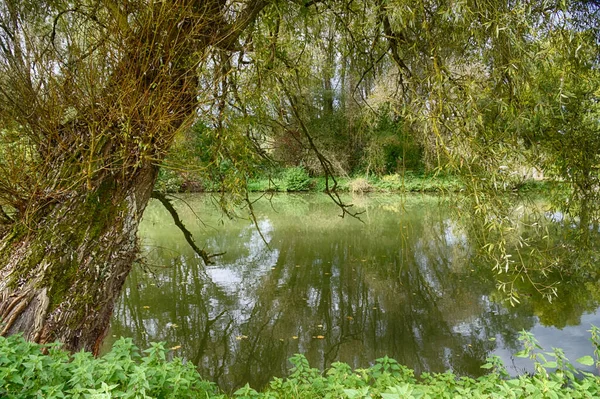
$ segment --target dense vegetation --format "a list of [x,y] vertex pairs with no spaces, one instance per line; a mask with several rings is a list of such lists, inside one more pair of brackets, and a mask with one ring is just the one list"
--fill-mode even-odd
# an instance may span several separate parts
[[[492,356],[482,367],[491,372],[477,379],[456,376],[451,371],[441,374],[423,374],[417,378],[413,371],[386,357],[377,359],[370,368],[353,370],[345,363],[335,363],[325,372],[312,368],[304,356],[298,354],[289,360],[293,366],[287,378],[275,378],[260,392],[246,385],[232,394],[233,398],[376,398],[389,399],[412,398],[590,398],[600,396],[600,378],[588,372],[579,374],[560,349],[544,353],[530,333],[521,332],[521,338],[526,348],[516,355],[534,360],[535,374],[510,377],[499,359]],[[42,397],[46,399],[57,398],[228,398],[211,383],[202,380],[192,365],[176,357],[171,359],[172,351],[157,343],[141,353],[128,338],[117,341],[109,353],[98,359],[83,351],[70,355],[57,344],[42,346],[26,342],[20,335],[7,338],[0,337],[0,396],[9,399]],[[591,332],[596,354],[600,351],[599,332],[595,327]],[[577,362],[590,366],[594,364],[592,356],[585,356]],[[42,354],[42,349],[48,350],[48,355]]]
[[378,2],[375,8],[316,2],[321,14],[298,13],[281,4],[272,19],[257,20],[248,40],[266,47],[261,51],[242,53],[237,57],[219,54],[205,71],[215,81],[215,89],[194,126],[177,137],[169,155],[164,161],[161,182],[170,181],[172,189],[227,191],[233,200],[244,201],[247,184],[255,179],[282,179],[289,169],[301,168],[312,177],[330,175],[345,178],[368,178],[398,174],[443,171],[462,176],[475,193],[516,188],[533,175],[567,183],[573,188],[572,195],[556,204],[576,216],[583,207],[587,218],[594,218],[593,202],[598,150],[598,30],[595,4],[584,2],[573,4],[546,2],[503,4],[473,2]]
[[[381,176],[373,175],[369,177],[362,176],[350,177],[337,177],[338,191],[362,194],[373,192],[457,192],[466,190],[467,184],[459,175],[406,171],[401,174],[393,174]],[[272,175],[249,178],[246,183],[247,192],[326,192],[326,176],[311,176],[303,167],[292,167],[274,171]],[[195,180],[189,176],[163,170],[160,175],[155,188],[159,191],[167,193],[188,192],[220,192],[222,188],[217,184],[199,179]],[[545,185],[543,181],[525,180],[517,184],[507,186],[505,191],[520,190],[534,190],[543,188]]]
[[[391,188],[402,184],[406,171],[444,172],[461,177],[466,184],[471,217],[491,267],[499,273],[514,273],[513,281],[533,279],[551,295],[555,292],[542,278],[583,268],[597,274],[600,165],[600,22],[598,1],[538,0],[523,1],[425,0],[161,0],[1,0],[0,5],[0,319],[0,335],[22,334],[28,340],[43,344],[60,340],[68,351],[98,351],[125,280],[139,254],[136,233],[149,198],[167,200],[153,193],[159,174],[212,188],[222,193],[222,208],[247,201],[249,214],[253,213],[248,194],[255,178],[280,181],[284,190],[304,190],[311,184],[308,177],[325,176],[322,186],[345,214],[352,212],[336,193],[336,176],[357,177],[351,191],[368,191],[372,175]],[[497,192],[519,186],[534,170],[566,187],[549,199],[565,215],[562,226],[571,239],[554,243],[541,227],[525,237],[520,234],[526,221],[507,217],[516,209]],[[40,379],[49,368],[41,366],[55,357],[41,358],[26,343],[15,344],[28,352],[26,367],[41,368]],[[354,376],[349,382],[347,395],[360,395],[364,388]],[[542,377],[539,388],[556,389],[563,382]],[[548,251],[529,250],[529,243],[546,240]],[[515,283],[499,285],[519,301]],[[539,259],[533,268],[519,261],[525,257]],[[308,385],[317,388],[321,377],[313,376]],[[104,390],[111,389],[110,375],[106,380]],[[67,354],[54,352],[56,357],[66,360]],[[154,362],[160,350],[145,361]],[[298,384],[308,375],[297,374]],[[18,356],[9,363],[22,364]]]

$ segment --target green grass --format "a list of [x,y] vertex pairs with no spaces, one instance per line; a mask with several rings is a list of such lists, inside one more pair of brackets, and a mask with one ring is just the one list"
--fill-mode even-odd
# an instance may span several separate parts
[[[430,175],[408,173],[403,176],[397,175],[391,175],[380,177],[371,177],[357,176],[353,178],[337,177],[337,190],[341,192],[357,192],[362,193],[373,192],[458,192],[465,188],[464,182],[458,177],[452,176],[446,176],[442,177]],[[274,179],[270,181],[267,179],[251,179],[248,184],[248,188],[250,192],[272,191],[278,192],[297,191],[295,190],[290,190],[283,179]],[[305,191],[316,192],[322,192],[326,191],[326,181],[325,177],[314,177],[310,179]],[[329,179],[329,189],[333,188],[333,180]]]
[[[382,176],[370,176],[336,177],[337,184],[336,191],[343,192],[366,193],[368,192],[395,193],[417,192],[426,193],[459,192],[467,189],[467,180],[457,175],[428,173],[407,171],[403,174],[397,174]],[[310,177],[304,169],[299,167],[295,167],[282,170],[270,177],[250,178],[247,182],[248,192],[326,192],[326,177]],[[160,174],[156,189],[169,192],[186,191],[220,191],[219,185],[208,181],[196,181],[183,179],[174,173],[166,171]],[[524,193],[544,193],[550,190],[551,182],[529,180],[515,185],[507,186],[506,191],[511,192],[516,191]],[[333,188],[333,180],[329,178],[329,189]]]
[[[296,398],[301,399],[324,398],[378,398],[385,399],[418,398],[590,398],[600,397],[600,378],[590,373],[578,373],[559,348],[545,353],[530,333],[520,332],[525,349],[515,355],[533,359],[536,374],[510,377],[499,358],[491,356],[482,367],[490,373],[476,379],[458,376],[450,372],[435,374],[424,373],[419,377],[410,369],[387,357],[376,359],[372,366],[362,369],[353,369],[345,363],[334,363],[325,372],[311,367],[305,356],[298,354],[290,359],[292,366],[288,378],[274,378],[261,393],[247,385],[228,396],[211,383],[203,380],[192,365],[179,358],[167,360],[172,353],[159,343],[142,352],[128,339],[119,339],[108,354],[96,359],[87,351],[70,355],[55,344],[43,346],[27,342],[21,336],[0,337],[0,397],[9,399],[24,398],[205,398]],[[591,339],[595,347],[594,354],[597,359],[599,330],[593,326]],[[590,366],[599,363],[590,356],[583,356],[577,362]],[[48,353],[42,354],[44,347]]]

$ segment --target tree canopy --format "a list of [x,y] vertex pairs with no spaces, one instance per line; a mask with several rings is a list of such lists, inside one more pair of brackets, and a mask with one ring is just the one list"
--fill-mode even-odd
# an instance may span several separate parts
[[[596,221],[597,170],[600,141],[598,127],[598,5],[595,1],[407,0],[117,0],[2,0],[0,8],[0,315],[5,321],[2,334],[23,331],[28,338],[39,341],[62,339],[70,349],[94,347],[105,328],[114,302],[136,256],[135,232],[161,167],[189,167],[164,160],[180,133],[194,136],[203,162],[194,166],[211,176],[240,199],[247,198],[245,181],[268,160],[303,164],[328,176],[328,191],[346,213],[347,208],[335,194],[335,175],[359,167],[379,173],[411,162],[407,152],[423,153],[427,168],[444,168],[473,177],[474,193],[491,193],[524,170],[535,168],[573,188],[562,204],[579,216],[581,226]],[[500,202],[491,200],[482,205],[475,196],[477,211],[486,214]],[[487,229],[505,232],[505,226],[488,220]]]

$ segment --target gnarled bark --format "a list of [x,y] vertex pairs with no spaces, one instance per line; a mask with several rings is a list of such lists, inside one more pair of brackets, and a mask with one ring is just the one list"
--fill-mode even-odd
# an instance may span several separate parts
[[94,192],[74,193],[66,199],[54,205],[51,211],[37,220],[28,221],[36,226],[35,230],[30,230],[25,222],[16,226],[0,243],[4,266],[0,270],[0,331],[2,335],[22,332],[26,339],[41,343],[60,341],[70,350],[84,349],[96,352],[108,326],[113,307],[137,254],[136,234],[140,218],[151,193],[156,177],[156,167],[148,166],[124,181],[109,177]]
[[[136,256],[136,233],[142,213],[150,197],[157,175],[157,165],[168,150],[177,131],[187,126],[196,115],[199,92],[198,66],[212,46],[233,50],[239,36],[267,4],[268,0],[246,0],[244,7],[221,0],[172,0],[139,3],[125,1],[69,2],[27,7],[17,0],[0,3],[0,123],[0,131],[7,130],[20,139],[18,156],[10,164],[9,179],[0,182],[0,335],[22,332],[27,339],[42,343],[61,341],[68,350],[97,350],[108,325],[114,304]],[[40,21],[53,20],[52,31],[40,38]],[[1,211],[4,204],[15,210],[14,216]]]

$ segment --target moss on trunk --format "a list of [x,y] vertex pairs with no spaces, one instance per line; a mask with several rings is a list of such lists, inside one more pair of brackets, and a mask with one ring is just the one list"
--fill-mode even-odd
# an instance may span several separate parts
[[39,219],[14,226],[13,231],[0,242],[0,256],[3,262],[0,271],[0,316],[3,324],[0,330],[3,334],[23,333],[27,339],[42,343],[60,340],[70,350],[84,349],[96,351],[107,328],[115,301],[137,254],[136,235],[138,224],[153,187],[157,168],[150,166],[139,170],[131,179],[120,181],[110,177],[100,183],[97,189],[70,196],[66,200],[53,205],[52,209]]

